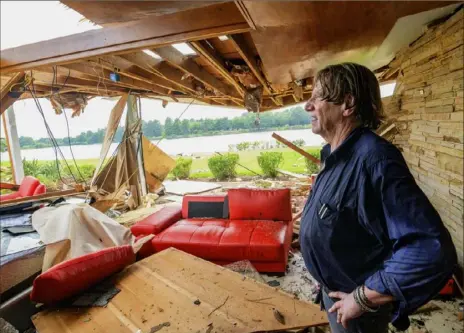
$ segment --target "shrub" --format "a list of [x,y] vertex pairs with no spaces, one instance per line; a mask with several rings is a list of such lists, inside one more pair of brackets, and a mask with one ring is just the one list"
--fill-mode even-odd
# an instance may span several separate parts
[[293,144],[299,147],[303,147],[305,145],[305,141],[302,139],[299,139],[292,141]]
[[269,177],[273,178],[277,177],[278,172],[277,171],[277,170],[284,160],[283,155],[281,152],[263,152],[256,158],[258,159],[258,163],[264,174]]
[[176,160],[176,165],[175,167],[171,172],[174,177],[178,179],[185,179],[189,178],[192,164],[192,159],[180,157]]
[[237,164],[239,160],[239,154],[233,154],[229,153],[227,154],[214,156],[208,159],[208,166],[210,170],[216,179],[221,180],[230,178],[235,177],[236,173],[235,169]]
[[251,145],[251,143],[249,142],[242,142],[238,144],[237,143],[236,147],[238,151],[245,151],[249,149]]
[[[305,158],[306,167],[309,175],[314,174],[319,172],[319,166],[313,162],[308,159]],[[312,152],[314,151],[308,151],[308,153],[317,158],[320,159],[320,151]]]

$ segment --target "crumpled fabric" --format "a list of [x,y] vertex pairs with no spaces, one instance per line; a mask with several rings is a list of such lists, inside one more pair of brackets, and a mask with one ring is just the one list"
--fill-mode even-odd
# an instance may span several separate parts
[[80,204],[65,204],[52,207],[45,207],[35,212],[32,216],[32,226],[40,234],[40,239],[46,246],[44,260],[42,270],[44,272],[55,265],[63,261],[98,251],[105,248],[127,245],[134,245],[135,239],[130,230],[87,204],[78,203]]

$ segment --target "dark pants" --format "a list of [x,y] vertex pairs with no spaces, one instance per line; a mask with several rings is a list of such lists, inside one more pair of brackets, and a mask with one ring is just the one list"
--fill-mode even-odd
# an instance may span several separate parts
[[[328,313],[328,317],[332,333],[388,333],[388,325],[390,321],[392,308],[391,305],[385,305],[380,308],[378,312],[372,313],[366,313],[359,317],[348,322],[348,328],[346,329],[340,324],[337,323],[337,312]],[[323,292],[322,299],[324,308],[328,311],[337,300],[338,299],[331,299],[324,290]]]

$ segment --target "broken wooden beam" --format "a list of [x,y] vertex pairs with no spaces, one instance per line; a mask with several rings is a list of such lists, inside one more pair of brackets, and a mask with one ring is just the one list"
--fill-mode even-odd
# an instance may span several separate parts
[[320,165],[320,160],[310,154],[287,140],[284,138],[273,132],[272,136],[273,138],[289,147],[291,149],[297,152],[306,158],[318,165]]
[[[240,34],[233,35],[228,35],[229,39],[231,40],[237,51],[246,63],[252,72],[261,84],[265,92],[269,95],[273,93],[268,85],[268,83],[264,76],[261,72],[255,59],[249,47],[246,42],[245,38]],[[271,100],[278,106],[283,106],[283,103],[277,99],[271,96]]]
[[189,44],[212,66],[232,85],[233,85],[240,96],[244,97],[244,90],[240,83],[238,83],[229,71],[225,67],[224,61],[219,56],[215,54],[213,49],[204,41],[194,41]]
[[85,189],[78,189],[76,188],[74,189],[59,191],[50,192],[43,194],[33,196],[25,197],[3,201],[0,202],[0,207],[9,206],[15,204],[29,202],[39,201],[58,198],[60,197],[76,195],[78,194],[85,193]]
[[12,48],[1,51],[0,68],[3,74],[22,71],[45,65],[54,65],[68,63],[112,53],[122,53],[154,47],[158,45],[166,45],[193,40],[205,39],[227,34],[249,31],[250,27],[234,3],[218,3],[207,7],[194,9],[166,15],[158,16],[154,19],[150,17],[128,24],[109,27]]
[[20,98],[22,94],[18,92],[18,96],[10,96],[9,92],[10,92],[13,87],[19,84],[23,81],[25,80],[25,73],[23,72],[19,72],[21,73],[17,73],[11,77],[9,81],[3,86],[0,92],[0,115],[4,113],[16,100]]

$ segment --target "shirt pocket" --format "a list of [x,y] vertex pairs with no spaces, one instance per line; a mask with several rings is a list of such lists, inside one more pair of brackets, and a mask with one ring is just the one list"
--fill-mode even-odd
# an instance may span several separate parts
[[316,215],[318,224],[328,227],[332,228],[336,226],[340,217],[340,213],[337,207],[337,204],[328,200],[319,199],[316,208]]

